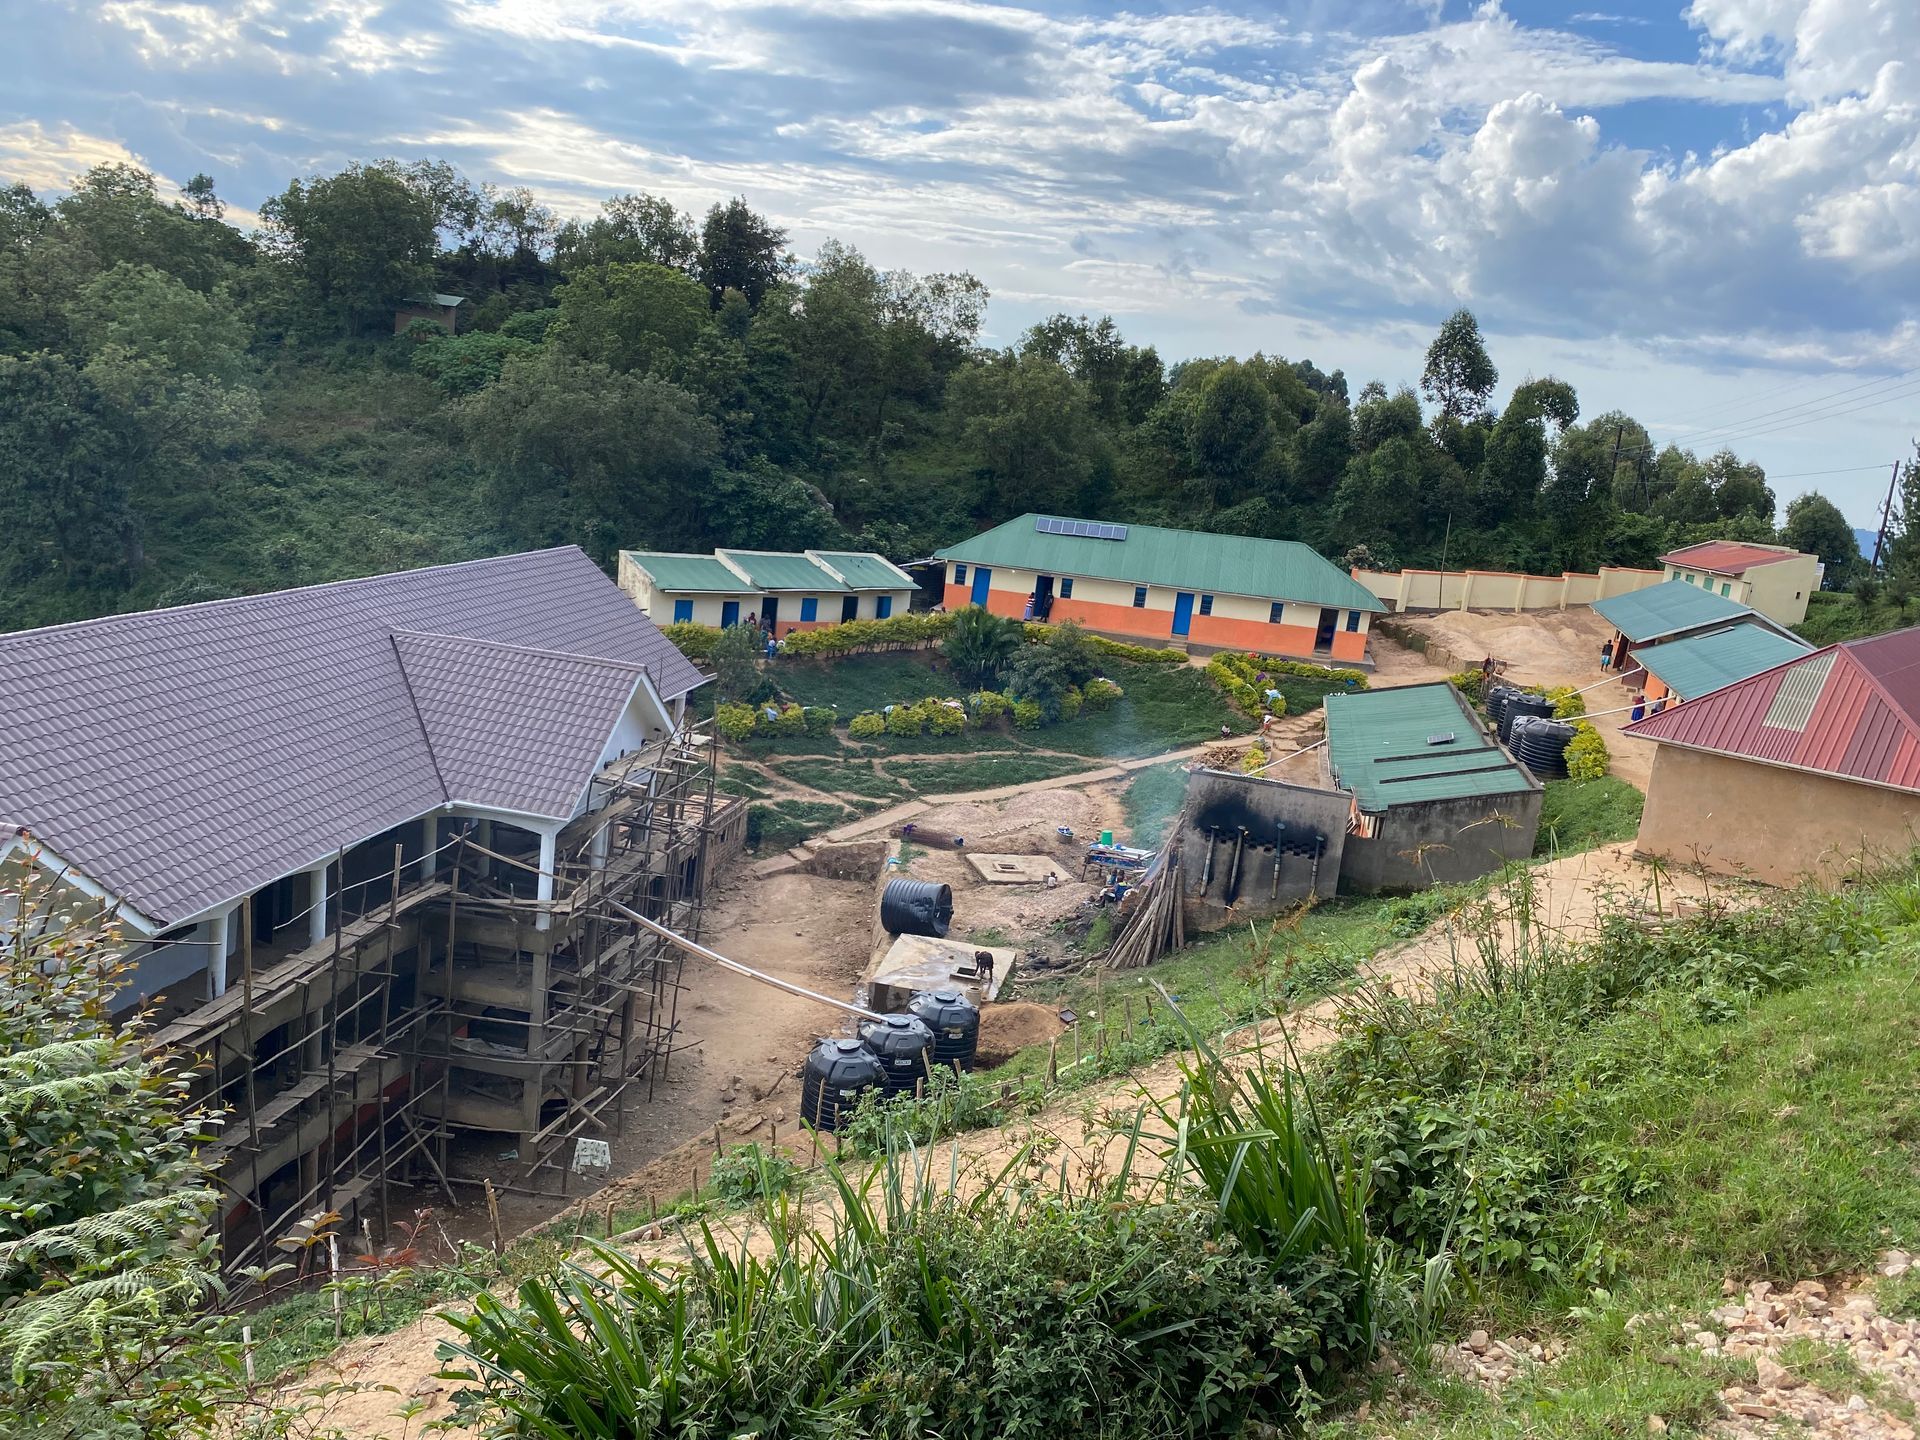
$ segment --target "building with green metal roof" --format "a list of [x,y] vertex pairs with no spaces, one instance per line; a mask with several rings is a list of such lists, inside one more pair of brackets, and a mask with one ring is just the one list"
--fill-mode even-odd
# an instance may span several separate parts
[[1774,624],[1742,604],[1676,579],[1591,603],[1593,610],[1607,620],[1628,643],[1643,644],[1753,617],[1771,628]]
[[1332,785],[1353,796],[1354,819],[1341,860],[1342,884],[1355,891],[1409,889],[1473,879],[1531,854],[1543,799],[1541,784],[1500,745],[1458,691],[1446,681],[1326,696],[1326,772]]
[[749,621],[782,637],[794,630],[860,619],[882,619],[907,612],[916,587],[912,578],[877,553],[828,551],[782,552],[722,548],[709,555],[622,550],[617,574],[621,586],[656,623],[695,623],[724,628]]
[[1633,663],[1645,669],[1648,679],[1642,687],[1651,701],[1670,694],[1681,701],[1694,699],[1802,656],[1814,648],[1800,637],[1780,634],[1761,625],[1741,623],[1633,650]]
[[1027,514],[936,553],[946,566],[945,604],[950,608],[973,604],[1010,617],[1077,621],[1096,631],[1128,638],[1364,664],[1370,619],[1385,608],[1371,592],[1305,544],[1284,540]]

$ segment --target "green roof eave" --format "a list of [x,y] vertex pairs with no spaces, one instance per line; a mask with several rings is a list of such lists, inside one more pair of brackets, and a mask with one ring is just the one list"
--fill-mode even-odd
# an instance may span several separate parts
[[[1399,804],[1523,793],[1538,789],[1538,783],[1504,752],[1448,682],[1361,692],[1337,692],[1326,698],[1328,760],[1337,784],[1352,793],[1361,810],[1376,814]],[[1441,745],[1429,743],[1440,734],[1454,737]]]
[[1803,656],[1814,648],[1808,642],[1755,625],[1740,623],[1727,628],[1634,650],[1633,660],[1683,699],[1693,699]]
[[1748,607],[1676,579],[1592,602],[1591,607],[1631,642],[1640,643],[1722,622],[1759,616]]

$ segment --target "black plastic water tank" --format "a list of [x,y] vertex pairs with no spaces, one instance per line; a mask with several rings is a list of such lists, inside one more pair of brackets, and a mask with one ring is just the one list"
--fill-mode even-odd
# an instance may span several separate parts
[[833,1131],[843,1123],[861,1099],[884,1088],[885,1071],[878,1058],[857,1039],[824,1039],[812,1050],[804,1067],[801,1103],[802,1117],[818,1129]]
[[980,1009],[957,990],[943,990],[915,992],[907,1008],[931,1030],[933,1037],[931,1056],[935,1064],[956,1066],[970,1072],[973,1068],[980,1028]]
[[953,916],[953,900],[951,887],[943,883],[896,877],[889,881],[881,897],[880,917],[883,928],[891,934],[923,935],[938,938],[946,936]]
[[1515,722],[1522,717],[1550,718],[1555,708],[1555,703],[1540,696],[1523,693],[1512,698],[1504,708],[1499,727],[1499,738],[1503,744],[1510,743],[1511,730]]
[[1515,687],[1504,683],[1493,686],[1488,692],[1485,698],[1486,713],[1489,725],[1498,732],[1507,706],[1516,695],[1520,693]]
[[860,1027],[861,1041],[882,1066],[884,1089],[890,1094],[913,1091],[917,1083],[930,1075],[933,1034],[922,1020],[912,1014],[890,1014],[877,1021],[864,1021]]
[[1518,728],[1514,749],[1517,759],[1538,779],[1560,779],[1568,776],[1566,750],[1576,731],[1571,723],[1547,719],[1536,719],[1527,724],[1523,730]]

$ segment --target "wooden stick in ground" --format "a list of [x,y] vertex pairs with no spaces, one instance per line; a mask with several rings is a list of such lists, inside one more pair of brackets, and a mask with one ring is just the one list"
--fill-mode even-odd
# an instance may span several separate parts
[[498,1199],[490,1178],[483,1180],[485,1198],[496,1256],[504,1256],[505,1244],[498,1204]]

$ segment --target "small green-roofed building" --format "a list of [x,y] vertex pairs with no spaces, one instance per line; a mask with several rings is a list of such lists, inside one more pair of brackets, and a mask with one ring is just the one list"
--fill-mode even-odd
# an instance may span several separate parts
[[722,628],[749,622],[782,638],[796,629],[860,620],[884,619],[907,612],[917,586],[909,576],[877,553],[826,551],[782,552],[728,549],[705,555],[667,552],[621,551],[618,574],[620,585],[657,624],[690,623]]
[[1634,663],[1644,668],[1655,683],[1646,687],[1650,700],[1664,692],[1686,702],[1800,657],[1814,648],[1799,637],[1781,634],[1762,626],[1742,623],[1634,650]]
[[1591,608],[1609,622],[1628,643],[1640,644],[1751,618],[1771,628],[1772,624],[1746,606],[1676,579],[1636,591],[1595,601]]
[[1343,885],[1361,891],[1409,889],[1474,879],[1531,854],[1542,802],[1541,784],[1500,745],[1458,691],[1447,682],[1326,696],[1327,774],[1333,785],[1353,796],[1353,818],[1340,865]]

